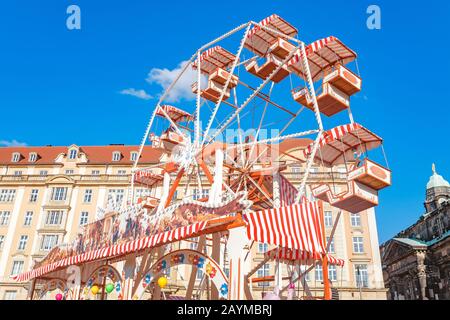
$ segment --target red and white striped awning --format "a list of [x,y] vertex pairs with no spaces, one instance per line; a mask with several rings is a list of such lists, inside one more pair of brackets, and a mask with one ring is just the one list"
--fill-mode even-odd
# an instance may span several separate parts
[[89,262],[101,259],[110,258],[119,256],[149,248],[154,247],[175,241],[179,241],[190,237],[197,233],[203,231],[206,227],[209,221],[203,221],[191,225],[178,228],[168,231],[132,241],[91,251],[56,261],[53,263],[39,267],[28,272],[13,276],[12,279],[19,282],[25,282],[31,279],[45,275],[58,269],[72,265]]
[[[200,56],[200,63],[201,71],[206,74],[210,74],[216,71],[217,68],[221,68],[224,69],[228,67],[235,60],[236,56],[220,46],[215,46],[203,52]],[[197,67],[197,60],[195,60],[192,65],[195,70]]]
[[[344,65],[352,61],[357,57],[356,53],[345,45],[338,39],[334,35],[326,38],[318,40],[312,43],[305,48],[313,81],[319,81],[323,76],[323,70],[328,68],[338,62]],[[289,68],[303,79],[306,79],[301,59],[302,59],[300,50],[288,63]]]
[[279,246],[285,248],[297,249],[306,252],[316,259],[320,258],[325,252],[321,222],[321,209],[318,201],[314,202],[307,202],[300,204],[295,204],[274,209],[269,209],[245,214],[247,225],[247,235],[250,240]]
[[[380,146],[382,143],[382,138],[373,133],[359,124],[353,122],[352,124],[342,125],[324,132],[320,138],[318,151],[317,151],[314,159],[315,163],[324,165],[330,167],[350,161],[354,160],[354,153],[362,153]],[[304,151],[305,158],[307,157],[312,153],[314,143],[311,143]]]
[[[275,248],[265,253],[266,257],[274,260],[276,259],[283,263],[292,264],[308,264],[315,260],[313,256],[309,253],[301,250],[294,250],[286,248]],[[328,254],[327,255],[327,259],[329,264],[340,266],[344,266],[344,260],[336,258]]]
[[298,193],[298,191],[296,187],[282,174],[280,174],[280,190],[281,206],[288,206],[293,204]]
[[194,117],[189,113],[185,111],[170,105],[162,105],[157,109],[156,114],[157,115],[166,118],[162,110],[169,116],[172,121],[176,123],[181,122],[185,122],[192,121]]
[[142,184],[148,186],[152,186],[162,182],[164,177],[160,174],[156,174],[148,170],[143,169],[143,170],[136,171],[134,174],[134,182],[138,184]]
[[[270,46],[274,44],[277,40],[280,37],[274,33],[260,27],[261,26],[255,25],[249,32],[246,39],[245,43],[245,47],[251,51],[263,57],[267,52]],[[275,14],[271,15],[258,23],[264,26],[273,29],[288,36],[293,37],[298,33],[298,30],[282,18]]]

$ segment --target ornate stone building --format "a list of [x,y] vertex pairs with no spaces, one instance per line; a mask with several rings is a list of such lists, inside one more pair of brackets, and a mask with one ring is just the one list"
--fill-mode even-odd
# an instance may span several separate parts
[[437,173],[433,164],[433,173],[427,185],[425,205],[426,212],[421,216],[417,222],[388,241],[381,246],[381,253],[385,285],[388,289],[388,298],[394,300],[406,300],[429,299],[439,300],[450,299],[450,233],[449,229],[450,223],[450,184],[441,176]]

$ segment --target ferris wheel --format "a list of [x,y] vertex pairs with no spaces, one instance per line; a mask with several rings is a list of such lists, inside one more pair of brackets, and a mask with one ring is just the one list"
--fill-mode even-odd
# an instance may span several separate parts
[[[140,147],[140,154],[146,145],[162,150],[161,163],[145,169],[139,166],[139,156],[134,167],[133,184],[130,199],[141,203],[147,210],[152,224],[163,224],[162,232],[171,222],[188,224],[194,212],[206,212],[217,216],[277,208],[303,202],[308,198],[319,199],[333,206],[353,213],[368,209],[378,204],[378,191],[391,183],[391,170],[368,159],[368,151],[383,146],[381,138],[354,121],[350,106],[351,96],[359,92],[362,84],[357,63],[357,54],[340,40],[332,35],[306,45],[299,37],[297,28],[274,13],[258,23],[251,21],[241,25],[199,48],[188,61],[178,76],[162,95],[152,113]],[[337,192],[331,183],[317,183],[308,190],[306,185],[312,166],[319,166],[325,170],[331,170],[338,165],[344,166],[347,179],[347,190]],[[166,101],[180,80],[190,75],[192,79],[192,89],[195,99],[174,105]],[[282,149],[283,142],[297,138],[311,139],[301,156]],[[289,166],[300,164],[305,167],[299,187],[295,187],[284,174]],[[343,125],[325,130],[321,117],[333,117],[347,113],[349,119]],[[294,260],[292,251],[283,250],[269,253],[272,258]],[[137,186],[147,188],[148,193],[144,196],[136,198],[135,190]],[[356,73],[348,66],[355,63]],[[209,193],[203,190],[211,186]],[[280,153],[285,160],[279,161]]]
[[[346,66],[357,58],[356,53],[335,37],[331,36],[306,45],[298,37],[298,30],[284,19],[274,14],[257,23],[251,21],[236,28],[201,47],[188,61],[178,76],[162,95],[152,114],[141,144],[140,154],[146,144],[163,151],[160,163],[149,168],[139,168],[139,156],[135,162],[133,188],[138,185],[148,188],[148,197],[138,199],[157,217],[174,213],[175,195],[182,195],[182,202],[187,205],[199,202],[220,207],[226,199],[244,198],[252,203],[239,209],[256,210],[280,205],[280,192],[274,192],[273,177],[287,169],[286,163],[278,163],[273,154],[279,153],[280,142],[301,137],[313,139],[302,158],[287,154],[289,164],[307,162],[300,186],[293,201],[300,201],[305,195],[309,172],[313,164],[329,167],[345,163],[350,179],[348,195],[334,195],[328,185],[318,186],[313,191],[314,196],[341,208],[360,211],[377,204],[377,190],[390,184],[390,171],[376,164],[365,161],[358,174],[346,166],[368,151],[381,145],[381,138],[354,122],[350,107],[350,97],[361,90],[361,78]],[[195,96],[195,102],[186,101],[175,106],[166,102],[180,79],[193,74],[192,91]],[[350,124],[325,131],[322,122],[322,116],[331,117],[346,110]],[[203,176],[212,187],[208,196],[199,197],[187,190],[205,190]],[[366,182],[376,180],[379,175],[385,177],[382,182]],[[180,185],[181,180],[185,181],[182,193]],[[353,202],[358,202],[354,209],[350,208]]]
[[[186,63],[179,74],[161,96],[150,116],[132,172],[132,181],[126,209],[112,207],[100,210],[97,221],[86,228],[73,245],[56,248],[33,270],[15,277],[21,281],[49,274],[60,277],[65,268],[73,264],[86,264],[86,276],[84,290],[80,286],[71,294],[74,299],[95,297],[100,289],[102,297],[115,294],[122,299],[140,299],[150,290],[154,299],[161,298],[161,288],[167,283],[162,273],[186,263],[193,265],[185,299],[192,299],[197,270],[202,270],[216,288],[207,292],[207,298],[252,299],[252,283],[278,280],[272,297],[292,288],[301,276],[289,268],[289,286],[282,287],[280,267],[271,279],[251,277],[263,264],[270,260],[297,266],[308,265],[307,274],[317,263],[322,262],[325,288],[328,284],[326,268],[328,264],[342,266],[344,261],[329,255],[330,241],[325,238],[322,202],[348,212],[358,213],[378,205],[378,191],[391,185],[391,171],[368,157],[369,150],[380,149],[384,153],[381,137],[354,121],[350,106],[351,97],[361,90],[362,81],[359,75],[355,52],[333,35],[307,44],[301,40],[295,27],[274,13],[260,22],[248,21],[199,48]],[[313,165],[332,175],[338,165],[345,176],[346,188],[341,190],[328,180],[307,185]],[[271,244],[276,248],[266,251],[263,261],[250,270],[243,271],[253,243]],[[170,98],[180,81],[191,81],[193,99],[174,104]],[[146,167],[140,163],[141,155],[149,149],[158,151],[159,163]],[[292,166],[303,167],[298,188],[287,173]],[[322,117],[343,120],[343,124],[327,129],[322,122]],[[195,249],[177,248],[167,246],[187,240],[196,245]],[[229,278],[223,269],[226,254],[230,262]],[[109,261],[124,263],[121,274]],[[331,239],[340,216],[340,212],[334,222]],[[325,289],[324,299],[330,298],[329,290]],[[356,72],[349,67],[354,62]],[[107,265],[94,265],[105,261]],[[198,288],[203,288],[203,278]]]

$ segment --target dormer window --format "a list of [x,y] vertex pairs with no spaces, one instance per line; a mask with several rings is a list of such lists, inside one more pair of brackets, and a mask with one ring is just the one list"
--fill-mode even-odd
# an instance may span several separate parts
[[29,162],[31,162],[32,163],[37,161],[37,153],[33,152],[34,153],[30,153],[29,156]]
[[131,161],[136,161],[138,157],[138,152],[131,152],[131,157],[130,155]]
[[113,152],[113,154],[112,161],[116,162],[121,160],[121,153],[117,151]]
[[21,154],[16,152],[12,154],[12,162],[19,162],[21,158]]
[[71,160],[75,160],[77,158],[78,152],[76,149],[71,149],[69,152],[69,159]]

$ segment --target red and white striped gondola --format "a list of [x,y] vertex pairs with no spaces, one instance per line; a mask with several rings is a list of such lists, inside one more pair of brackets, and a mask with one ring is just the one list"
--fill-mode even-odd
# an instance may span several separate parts
[[[286,248],[276,248],[271,250],[270,250],[265,253],[265,257],[287,264],[299,264],[303,265],[311,263],[316,259],[312,255],[307,252],[299,250]],[[334,265],[340,266],[344,266],[344,260],[335,257],[331,255],[327,254],[327,260],[329,264]]]
[[164,113],[166,113],[174,123],[188,122],[192,121],[194,117],[189,113],[183,110],[173,106],[169,105],[160,105],[156,111],[156,115],[162,117],[166,117]]
[[[348,108],[350,103],[350,96],[361,90],[361,78],[344,66],[357,58],[356,53],[345,45],[338,39],[334,35],[312,43],[305,48],[309,67],[313,81],[318,81],[323,79],[321,90],[317,97],[319,109],[324,115],[331,116]],[[307,107],[313,110],[313,102],[308,91],[303,88],[293,89],[292,93],[294,100]],[[305,72],[300,51],[288,62],[289,70],[306,80]]]
[[[226,90],[222,99],[227,100],[230,96],[230,89],[236,87],[239,79],[236,75],[231,75],[226,69],[235,61],[236,56],[220,46],[216,46],[203,52],[200,57],[200,68],[202,73],[208,75],[208,84],[206,88],[201,91],[200,95],[204,98],[213,102],[217,103],[223,91]],[[198,84],[196,81],[192,86],[192,90],[195,95],[198,91]],[[197,69],[197,60],[192,63],[194,69]],[[227,81],[231,76],[231,79],[226,89],[225,86]]]
[[[163,177],[161,174],[157,174],[145,169],[142,170],[139,170],[134,173],[134,183],[146,186],[148,188],[154,188],[163,183]],[[160,199],[150,196],[144,196],[137,199],[137,203],[142,205],[145,209],[153,209],[157,207],[159,203]]]
[[[158,116],[167,119],[167,117],[176,124],[185,122],[189,122],[193,120],[193,116],[189,113],[183,110],[170,105],[163,105],[158,107],[156,114]],[[176,145],[183,144],[184,140],[183,136],[174,130],[171,126],[159,137],[158,142],[162,142],[164,147],[167,151],[171,151]],[[155,137],[152,138],[155,139]]]
[[[283,61],[296,47],[287,40],[272,32],[257,25],[249,31],[244,46],[251,51],[262,57],[266,57],[266,60],[260,67],[255,59],[246,65],[246,70],[250,73],[260,78],[265,79],[279,66],[283,64]],[[293,37],[297,34],[298,30],[276,14],[274,14],[262,20],[259,24],[277,31],[287,36]],[[291,73],[286,64],[281,67],[281,68],[272,78],[271,80],[276,83],[281,81]]]
[[[284,48],[290,48],[286,41],[280,41],[280,36],[270,31],[259,26],[255,26],[248,33],[244,46],[251,51],[262,57],[263,57],[270,51],[278,52],[278,49],[282,52]],[[273,14],[259,22],[260,25],[274,30],[290,37],[293,37],[297,35],[298,31],[295,27],[279,16],[275,14]],[[270,50],[269,49],[274,45],[278,45]],[[277,48],[277,46],[283,47],[282,48]]]
[[[335,193],[334,188],[330,188],[329,184],[321,184],[312,189],[313,196],[324,201],[328,202],[332,205],[350,212],[359,212],[377,205],[378,203],[378,190],[391,185],[391,171],[374,162],[367,159],[360,163],[355,159],[355,155],[366,153],[367,151],[381,146],[382,142],[381,138],[359,124],[353,123],[336,127],[323,133],[319,141],[319,148],[314,159],[317,164],[329,167],[342,164],[352,163],[348,175],[348,181],[347,190],[340,193]],[[304,150],[304,155],[309,156],[312,152],[313,146],[312,144]]]

